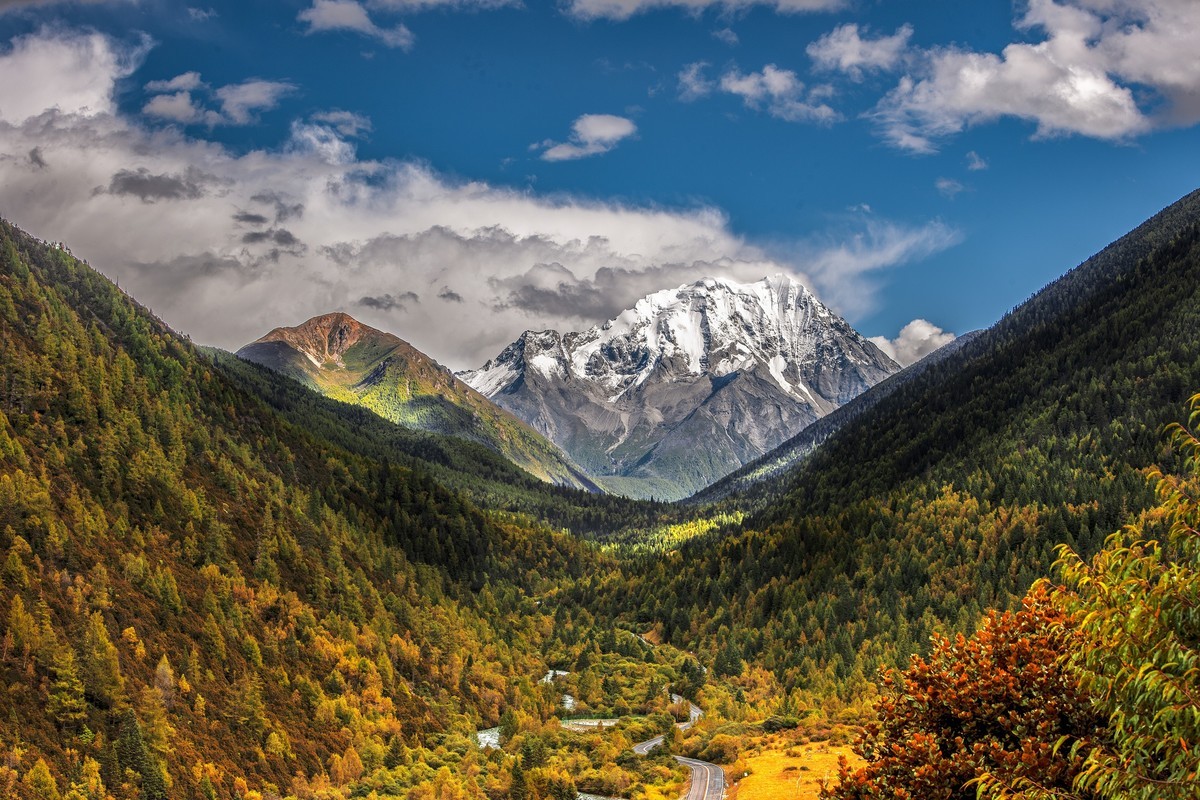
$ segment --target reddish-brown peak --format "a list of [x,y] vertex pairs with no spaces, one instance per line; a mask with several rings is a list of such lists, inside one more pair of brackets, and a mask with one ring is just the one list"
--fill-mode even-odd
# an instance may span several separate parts
[[314,317],[295,327],[277,327],[255,343],[283,341],[319,363],[330,361],[339,362],[343,353],[366,335],[379,332],[359,322],[344,312],[335,312]]

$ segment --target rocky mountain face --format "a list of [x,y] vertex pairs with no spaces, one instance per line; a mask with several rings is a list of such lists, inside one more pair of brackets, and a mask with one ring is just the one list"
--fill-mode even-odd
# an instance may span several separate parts
[[501,409],[457,378],[447,369],[396,336],[364,325],[343,312],[317,316],[296,327],[280,327],[237,351],[238,356],[288,376],[332,398],[367,407],[387,419],[409,427],[471,439],[487,445],[533,475],[553,483],[592,490],[597,488],[555,445],[518,418]]
[[777,446],[876,383],[899,370],[899,366],[818,301],[805,287],[783,275],[748,284],[713,278],[649,295],[614,319],[584,332],[528,331],[480,369],[459,374],[464,381],[557,443],[606,489],[633,496],[675,499],[687,496]]
[[740,494],[743,503],[768,503],[786,489],[782,485],[793,470],[832,436],[874,408],[897,391],[955,355],[984,335],[982,330],[964,334],[877,384],[829,414],[807,426],[796,435],[758,459],[752,461],[691,497],[693,503],[714,503],[735,494]]

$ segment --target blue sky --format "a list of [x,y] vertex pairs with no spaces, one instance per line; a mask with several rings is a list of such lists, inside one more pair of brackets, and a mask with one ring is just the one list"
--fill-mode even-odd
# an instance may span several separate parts
[[899,344],[918,354],[945,332],[987,327],[1026,296],[1200,183],[1195,123],[1200,117],[1200,5],[1188,0],[1041,0],[1017,2],[785,0],[723,4],[697,0],[598,0],[513,4],[467,0],[312,0],[178,4],[152,0],[73,3],[0,1],[0,73],[15,77],[0,89],[0,212],[42,237],[64,241],[195,339],[234,348],[273,327],[336,307],[396,332],[455,368],[475,366],[528,327],[578,328],[605,319],[643,294],[717,272],[748,280],[772,270],[795,273],[866,335],[893,338],[913,319],[928,320]]

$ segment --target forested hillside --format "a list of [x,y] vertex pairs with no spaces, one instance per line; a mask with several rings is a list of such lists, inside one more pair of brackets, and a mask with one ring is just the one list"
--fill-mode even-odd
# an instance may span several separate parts
[[[0,227],[0,542],[2,553],[0,741],[0,793],[7,797],[166,798],[337,797],[366,794],[480,798],[509,786],[513,762],[504,756],[488,760],[470,741],[473,730],[513,711],[535,729],[558,705],[534,680],[547,668],[542,648],[564,660],[596,646],[591,617],[540,603],[556,586],[604,565],[599,554],[571,538],[492,515],[430,477],[413,458],[399,464],[348,449],[280,416],[87,266],[3,223]],[[526,772],[532,798],[573,785],[548,756]],[[642,682],[673,680],[670,652],[637,654]],[[634,689],[621,681],[586,698],[604,708]],[[639,772],[608,766],[607,779],[637,788]],[[669,701],[641,690],[626,703],[663,709]]]
[[1048,574],[1056,545],[1067,543],[1085,554],[1094,552],[1106,536],[1154,500],[1142,468],[1174,462],[1161,434],[1166,423],[1181,419],[1186,398],[1200,382],[1200,194],[1185,198],[1043,291],[960,351],[905,385],[840,431],[782,483],[768,483],[742,533],[641,561],[631,585],[611,585],[607,606],[661,630],[669,641],[696,647],[710,657],[729,650],[776,673],[802,702],[821,703],[832,694],[858,703],[880,667],[905,664],[935,630],[972,631],[985,608],[1009,606],[1037,578]]

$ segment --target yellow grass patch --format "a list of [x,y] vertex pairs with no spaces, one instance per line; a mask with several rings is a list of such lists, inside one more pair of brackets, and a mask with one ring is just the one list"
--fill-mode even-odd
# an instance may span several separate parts
[[796,744],[781,750],[770,750],[744,758],[745,768],[752,774],[741,778],[736,785],[736,793],[729,792],[730,800],[814,800],[818,797],[819,781],[823,778],[831,784],[836,782],[839,756],[845,756],[854,767],[863,763],[847,745],[834,745],[824,742],[815,742],[810,744]]

